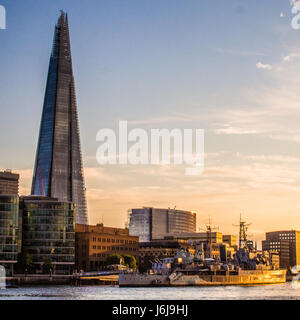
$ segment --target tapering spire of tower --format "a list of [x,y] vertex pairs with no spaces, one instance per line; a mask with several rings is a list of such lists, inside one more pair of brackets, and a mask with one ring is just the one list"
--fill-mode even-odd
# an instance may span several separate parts
[[87,224],[88,220],[87,215],[85,189],[82,164],[77,108],[71,54],[68,20],[67,14],[62,11],[55,28],[55,32],[52,51],[50,59],[46,89],[38,144],[35,165],[32,187],[32,194],[55,197],[62,201],[70,201],[75,203],[76,207],[76,223]]

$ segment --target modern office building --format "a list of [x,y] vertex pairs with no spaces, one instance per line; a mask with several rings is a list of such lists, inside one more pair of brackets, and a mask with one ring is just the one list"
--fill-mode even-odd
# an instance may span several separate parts
[[92,225],[84,225],[76,224],[76,267],[78,270],[91,271],[101,270],[106,264],[107,257],[112,254],[131,255],[135,257],[138,263],[138,249],[139,251],[138,237],[129,235],[129,230],[120,228],[106,227],[102,224]]
[[53,273],[60,274],[68,274],[73,271],[75,263],[75,207],[73,203],[59,201],[58,199],[41,196],[20,197],[20,213],[23,221],[22,228],[22,252],[29,253],[32,258],[36,272],[40,272],[44,263],[50,261],[54,268]]
[[19,175],[7,170],[8,171],[0,172],[0,265],[4,266],[8,275],[13,273],[14,266],[17,262],[17,256],[21,249],[21,239],[20,235],[21,229],[21,222],[19,216],[19,199],[18,195]]
[[129,231],[130,235],[138,236],[140,242],[148,242],[157,239],[164,239],[165,236],[187,232],[191,233],[196,231],[196,214],[195,212],[179,210],[175,209],[162,209],[150,207],[145,207],[138,209],[132,209],[130,213]]
[[290,230],[292,231],[280,231],[270,232],[266,233],[266,240],[262,240],[262,250],[267,251],[276,251],[279,253],[280,267],[285,268],[291,268],[295,266],[300,266],[300,231]]
[[52,51],[50,61],[42,115],[34,171],[31,194],[56,198],[64,202],[73,202],[76,206],[76,223],[87,224],[88,222],[84,178],[83,173],[78,118],[71,54],[68,20],[67,14],[62,12],[57,24],[56,24]]
[[1,194],[6,195],[18,195],[19,193],[19,174],[12,173],[10,170],[6,170],[4,171],[0,171],[0,196]]
[[13,272],[13,268],[17,261],[17,256],[20,251],[21,247],[21,240],[20,235],[21,229],[19,215],[19,197],[16,195],[0,195],[0,264],[6,268],[6,273],[10,276]]

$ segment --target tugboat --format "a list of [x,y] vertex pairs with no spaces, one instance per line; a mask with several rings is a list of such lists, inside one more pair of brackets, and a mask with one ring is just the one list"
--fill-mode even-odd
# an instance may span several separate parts
[[[286,269],[280,269],[271,263],[271,258],[267,252],[259,252],[252,247],[247,240],[246,233],[246,224],[240,221],[240,237],[239,248],[234,255],[233,258],[226,262],[219,261],[211,257],[203,255],[203,251],[199,251],[194,255],[186,251],[178,251],[175,257],[164,258],[162,262],[156,262],[152,264],[152,269],[146,274],[133,273],[129,274],[119,274],[119,287],[126,287],[169,286],[220,286],[273,284],[286,282]],[[208,243],[208,251],[210,251],[210,244]]]

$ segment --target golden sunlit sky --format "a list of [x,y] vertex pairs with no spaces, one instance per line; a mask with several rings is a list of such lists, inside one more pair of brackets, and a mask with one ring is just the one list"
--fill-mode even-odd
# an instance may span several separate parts
[[[239,0],[219,3],[204,1],[132,1],[126,5],[121,1],[90,1],[88,6],[77,0],[52,1],[45,3],[28,0],[25,5],[23,1],[2,1],[7,10],[7,30],[0,30],[1,51],[0,56],[0,96],[1,114],[0,121],[1,147],[0,168],[9,168],[21,174],[20,192],[25,195],[30,192],[33,168],[54,26],[61,8],[69,13],[72,52],[80,125],[81,139],[90,223],[95,224],[103,221],[105,225],[123,227],[127,219],[127,209],[144,206],[167,207],[196,211],[198,230],[203,229],[210,216],[214,225],[218,225],[220,232],[238,234],[237,224],[240,213],[250,223],[249,234],[253,240],[263,240],[265,232],[283,229],[300,229],[300,31],[292,28],[291,4],[288,0],[247,2]],[[96,133],[103,128],[117,129],[119,120],[128,120],[129,129],[142,128],[149,131],[153,128],[205,129],[205,166],[202,176],[185,176],[185,166],[171,165],[99,165],[96,160],[96,152],[99,144],[96,140]]]

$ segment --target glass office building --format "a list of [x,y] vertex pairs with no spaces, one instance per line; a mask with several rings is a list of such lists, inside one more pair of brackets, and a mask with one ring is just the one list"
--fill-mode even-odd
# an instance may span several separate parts
[[130,235],[135,236],[139,236],[139,242],[148,242],[154,240],[163,239],[168,236],[181,233],[191,233],[196,232],[196,213],[194,212],[180,210],[174,209],[164,209],[148,207],[137,209],[132,209],[130,215],[130,220],[129,227]]
[[54,268],[53,272],[57,274],[68,274],[72,272],[75,262],[75,207],[73,203],[60,201],[54,198],[38,196],[31,196],[27,197],[21,197],[20,202],[20,211],[22,215],[23,222],[22,239],[22,251],[30,254],[37,272],[41,270],[44,263],[50,260]]
[[83,173],[77,108],[74,79],[73,75],[68,20],[66,13],[62,12],[57,24],[56,24],[52,51],[50,59],[46,89],[37,150],[35,164],[31,194],[57,198],[61,201],[68,201],[76,204],[76,223],[84,224],[88,224],[86,201],[84,178]]
[[3,265],[5,267],[7,276],[13,274],[13,267],[17,262],[17,256],[20,249],[20,234],[21,230],[19,218],[19,199],[17,195],[0,195],[0,265]]

